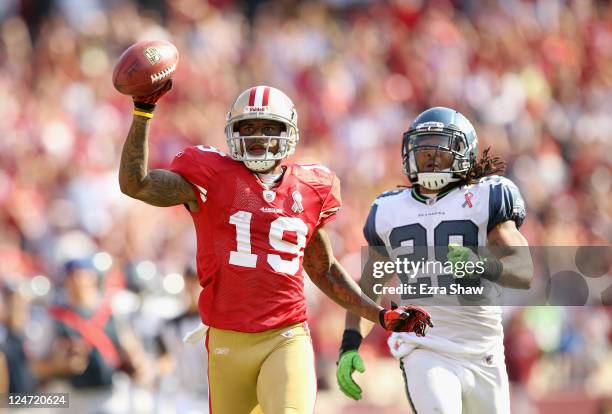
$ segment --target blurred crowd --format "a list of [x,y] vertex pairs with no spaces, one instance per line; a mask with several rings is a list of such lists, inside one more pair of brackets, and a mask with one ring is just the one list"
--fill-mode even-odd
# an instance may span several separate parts
[[[190,412],[172,403],[180,391],[185,407],[206,407],[206,375],[202,348],[188,349],[179,340],[197,321],[192,301],[198,290],[191,266],[196,251],[191,219],[182,207],[155,208],[122,195],[117,184],[119,156],[131,119],[131,99],[114,91],[110,75],[120,53],[137,40],[157,38],[171,40],[181,53],[173,90],[158,104],[151,134],[149,167],[166,168],[175,153],[188,145],[205,144],[225,149],[224,117],[234,96],[251,85],[266,84],[284,90],[294,101],[298,110],[301,141],[292,162],[318,162],[332,168],[341,178],[344,207],[330,228],[335,254],[355,277],[360,269],[361,230],[371,202],[378,193],[407,183],[401,172],[400,141],[412,118],[428,106],[450,106],[463,112],[475,125],[482,145],[507,161],[507,176],[517,183],[526,201],[528,214],[522,231],[532,245],[609,245],[612,234],[612,175],[609,155],[612,151],[612,8],[606,0],[388,0],[384,1],[350,0],[307,1],[159,0],[7,0],[0,2],[0,283],[0,394],[3,389],[76,390],[75,402],[111,410],[135,412]],[[507,360],[516,412],[535,412],[574,402],[601,411],[612,393],[611,314],[608,308],[533,308],[505,308]],[[384,348],[384,333],[377,331],[366,342],[365,401],[355,405],[339,396],[332,376],[345,313],[309,285],[307,290],[320,375],[319,413],[354,412],[409,412],[399,370]],[[82,324],[96,326],[83,333]]]

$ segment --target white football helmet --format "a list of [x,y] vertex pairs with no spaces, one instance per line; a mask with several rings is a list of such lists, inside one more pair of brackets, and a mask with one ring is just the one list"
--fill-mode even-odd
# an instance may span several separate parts
[[[297,113],[293,103],[287,95],[278,89],[267,86],[255,86],[242,92],[233,103],[227,116],[225,132],[230,155],[232,159],[243,162],[251,171],[262,172],[268,170],[273,167],[275,162],[294,153],[296,145],[299,140],[299,134],[297,124]],[[240,136],[238,129],[238,122],[249,119],[262,119],[275,121],[284,124],[285,130],[278,136]],[[266,151],[260,155],[249,154],[246,150],[245,139],[267,139]],[[268,151],[270,141],[275,139],[279,141],[279,151],[275,154]]]

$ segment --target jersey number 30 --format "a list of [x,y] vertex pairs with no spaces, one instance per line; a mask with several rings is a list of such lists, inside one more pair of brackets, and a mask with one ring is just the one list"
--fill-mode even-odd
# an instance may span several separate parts
[[[276,272],[294,275],[298,272],[300,258],[306,245],[306,237],[308,232],[308,228],[304,221],[299,218],[291,217],[280,217],[270,223],[269,238],[269,242],[271,247],[280,252],[286,253],[296,256],[289,260],[283,259],[280,255],[272,254],[267,254],[267,262],[272,268]],[[236,231],[237,251],[230,251],[229,263],[234,265],[251,268],[255,268],[257,263],[258,256],[251,251],[251,228],[252,212],[238,211],[230,217],[229,223],[236,226]],[[285,231],[296,233],[297,239],[295,243],[284,240],[283,237]]]
[[[435,260],[442,263],[447,262],[448,246],[452,236],[461,238],[463,246],[478,246],[478,226],[470,220],[450,220],[441,222],[434,228],[434,252]],[[412,247],[412,253],[397,256],[398,258],[407,260],[414,263],[427,261],[429,252],[427,238],[427,231],[425,227],[418,223],[393,228],[390,234],[390,245],[395,249],[404,246]],[[403,283],[415,283],[419,285],[432,286],[431,276],[417,277],[415,282],[411,280],[404,274],[398,274]],[[437,285],[448,287],[453,281],[453,275],[437,275]],[[432,297],[432,294],[404,294],[401,299],[412,299]],[[464,279],[464,283],[471,283]]]

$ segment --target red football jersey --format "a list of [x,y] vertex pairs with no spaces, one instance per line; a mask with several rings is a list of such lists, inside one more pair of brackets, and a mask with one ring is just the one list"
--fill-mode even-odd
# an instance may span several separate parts
[[198,195],[199,212],[190,212],[195,224],[197,239],[197,265],[202,291],[199,302],[200,313],[203,323],[217,328],[246,332],[259,332],[307,320],[302,269],[304,250],[316,228],[334,218],[341,205],[339,180],[328,168],[318,165],[287,165],[281,181],[268,191],[257,176],[243,165],[213,147],[199,146],[187,148],[176,155],[170,169],[182,176],[192,184]]

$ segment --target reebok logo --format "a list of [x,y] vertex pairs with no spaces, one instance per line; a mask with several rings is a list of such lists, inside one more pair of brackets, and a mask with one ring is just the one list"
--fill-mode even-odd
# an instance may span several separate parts
[[284,332],[280,335],[284,337],[289,338],[293,337],[295,335],[293,331],[291,330],[289,330]]
[[226,347],[222,347],[218,348],[215,348],[214,350],[214,354],[217,355],[228,355],[230,350]]

